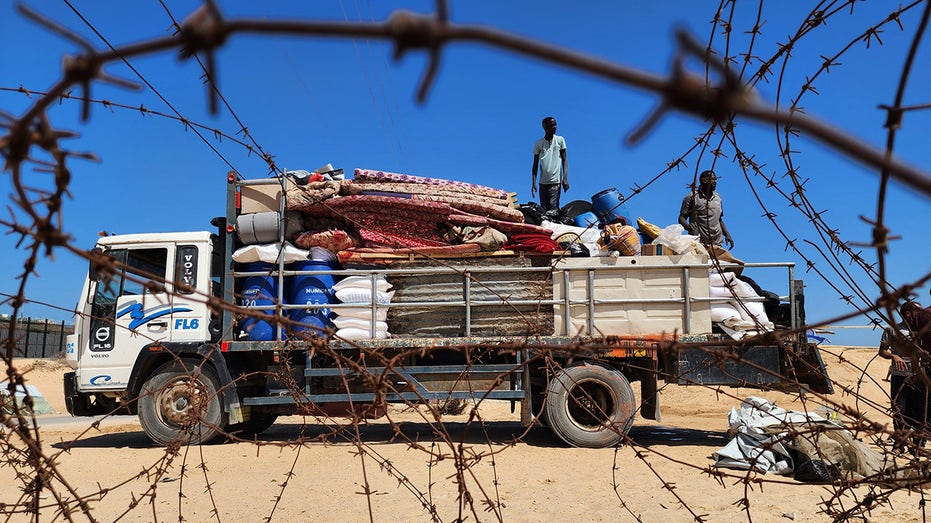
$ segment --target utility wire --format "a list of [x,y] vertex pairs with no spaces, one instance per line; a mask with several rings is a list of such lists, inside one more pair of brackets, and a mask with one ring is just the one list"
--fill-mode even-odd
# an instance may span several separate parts
[[[249,129],[242,121],[236,112],[221,92],[216,81],[211,75],[211,73],[200,58],[199,54],[195,52],[192,55],[199,65],[205,76],[206,80],[211,87],[213,91],[223,103],[226,108],[236,121],[242,134],[248,139],[259,152],[261,156],[269,165],[270,170],[277,176],[281,176],[272,160],[272,156],[267,153],[255,139]],[[179,24],[163,0],[159,0],[159,2],[171,20],[176,31],[180,34],[184,33],[183,25]]]
[[229,160],[200,133],[197,128],[188,125],[188,121],[130,62],[115,48],[110,43],[71,3],[69,0],[64,0],[65,4],[90,28],[111,51],[117,55],[156,96],[172,110],[182,123],[184,123],[186,129],[189,128],[228,166],[230,170],[238,172]]

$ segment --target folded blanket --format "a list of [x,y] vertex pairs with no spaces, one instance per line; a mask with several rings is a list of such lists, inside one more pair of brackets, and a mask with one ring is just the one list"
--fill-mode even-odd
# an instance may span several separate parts
[[410,183],[417,183],[455,187],[464,192],[468,192],[472,194],[480,195],[498,198],[507,198],[507,192],[499,189],[473,184],[465,182],[423,177],[403,174],[372,170],[362,169],[355,169],[354,174],[354,179],[360,181],[388,181]]

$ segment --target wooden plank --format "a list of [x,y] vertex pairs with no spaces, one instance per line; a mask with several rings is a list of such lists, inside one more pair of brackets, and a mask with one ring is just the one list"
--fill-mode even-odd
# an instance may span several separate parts
[[[342,263],[353,262],[373,262],[381,260],[385,263],[390,263],[398,261],[408,261],[434,259],[467,259],[513,257],[542,256],[550,257],[551,253],[536,253],[520,251],[506,250],[489,251],[466,253],[432,254],[428,255],[423,255],[410,253],[400,254],[341,251],[338,256]],[[560,255],[559,250],[552,255]]]

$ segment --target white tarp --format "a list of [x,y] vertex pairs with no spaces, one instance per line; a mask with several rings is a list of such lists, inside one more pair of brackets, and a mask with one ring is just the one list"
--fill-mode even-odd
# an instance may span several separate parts
[[[728,417],[730,432],[737,434],[726,446],[714,453],[715,465],[719,467],[732,468],[744,470],[753,469],[764,473],[791,474],[795,468],[791,454],[783,444],[790,426],[808,422],[821,422],[825,419],[817,414],[786,410],[763,398],[749,396],[741,404],[739,410],[732,407]],[[787,430],[777,430],[782,426]]]

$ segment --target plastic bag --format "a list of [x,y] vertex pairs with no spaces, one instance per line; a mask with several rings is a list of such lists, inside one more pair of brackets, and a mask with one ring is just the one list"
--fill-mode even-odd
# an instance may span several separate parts
[[568,233],[572,233],[578,237],[577,243],[582,244],[589,252],[591,256],[606,256],[608,252],[600,247],[598,242],[601,234],[600,230],[594,227],[589,228],[585,228],[545,221],[540,225],[553,231],[552,238],[556,239],[562,235]]
[[536,225],[540,225],[543,219],[544,209],[537,202],[529,202],[519,206],[518,210],[524,215],[525,223]]
[[704,246],[700,242],[698,236],[683,234],[685,230],[680,224],[673,224],[664,228],[652,243],[654,244],[663,245],[677,254],[694,254],[707,255],[708,253]]
[[827,463],[821,460],[809,460],[799,465],[795,471],[794,475],[794,479],[801,482],[825,484],[833,482],[840,479],[841,475],[839,468],[835,465]]

